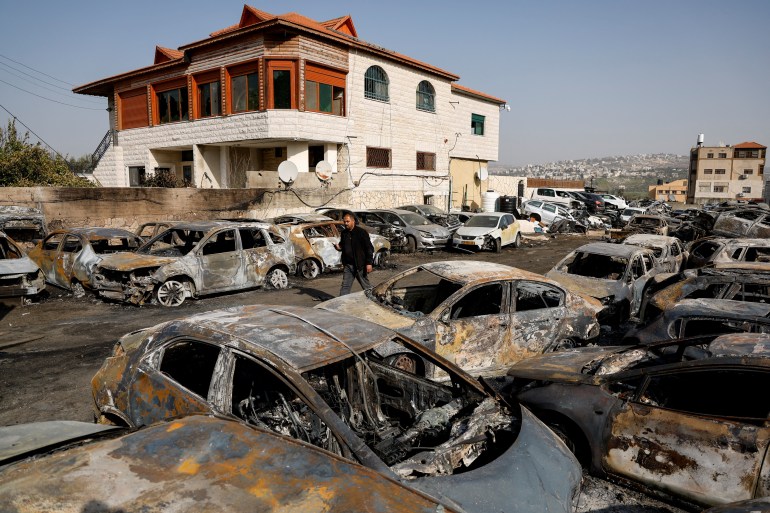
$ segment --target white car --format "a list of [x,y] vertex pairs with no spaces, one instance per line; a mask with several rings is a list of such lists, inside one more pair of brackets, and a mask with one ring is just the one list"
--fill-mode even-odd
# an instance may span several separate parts
[[474,215],[461,227],[455,233],[452,240],[453,246],[469,249],[486,249],[499,252],[503,246],[510,245],[518,248],[520,244],[520,226],[517,220],[509,213],[493,212],[489,213],[485,212]]
[[621,211],[628,207],[626,201],[621,197],[616,196],[609,194],[599,194],[604,200],[606,204],[614,205],[617,210]]
[[626,225],[631,219],[631,218],[638,214],[644,214],[646,211],[646,209],[642,208],[627,207],[621,212],[620,217],[621,221]]
[[528,216],[534,213],[538,214],[542,223],[547,226],[553,223],[555,220],[564,218],[568,220],[575,221],[575,219],[566,207],[553,203],[546,202],[538,200],[530,200],[524,203],[523,210],[524,214]]

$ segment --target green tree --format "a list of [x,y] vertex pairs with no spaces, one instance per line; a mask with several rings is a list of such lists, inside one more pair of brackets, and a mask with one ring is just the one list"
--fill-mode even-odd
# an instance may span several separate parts
[[95,187],[93,183],[86,179],[77,176],[72,172],[67,163],[61,156],[53,156],[38,143],[33,145],[29,141],[29,134],[20,137],[17,131],[14,120],[9,120],[6,130],[0,129],[0,186],[11,187],[53,186],[68,187]]

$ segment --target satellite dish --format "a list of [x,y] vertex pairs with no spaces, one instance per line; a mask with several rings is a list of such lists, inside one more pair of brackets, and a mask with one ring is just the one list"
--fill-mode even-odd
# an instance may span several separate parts
[[487,179],[488,177],[488,172],[486,167],[481,167],[475,174],[479,181],[483,181]]
[[315,173],[319,180],[326,182],[332,178],[332,167],[327,161],[323,160],[316,164]]
[[283,161],[278,167],[278,174],[279,178],[284,184],[289,185],[294,182],[298,175],[298,168],[293,162],[289,161]]

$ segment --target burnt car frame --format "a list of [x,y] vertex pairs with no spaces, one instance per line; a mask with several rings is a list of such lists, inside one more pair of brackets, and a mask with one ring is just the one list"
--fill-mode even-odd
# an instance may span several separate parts
[[766,394],[752,392],[766,389],[770,381],[770,354],[766,335],[759,343],[755,335],[728,335],[709,343],[699,338],[682,341],[670,341],[648,346],[584,347],[532,358],[514,365],[509,372],[511,392],[564,438],[592,473],[611,476],[648,492],[664,494],[690,504],[711,505],[770,494],[768,446],[770,442],[770,426],[767,422],[770,404]]
[[344,215],[349,213],[353,215],[357,224],[370,233],[376,233],[386,238],[390,242],[392,251],[403,251],[407,244],[407,240],[404,229],[387,222],[379,215],[371,212],[358,210],[352,210],[337,208],[321,209],[320,212],[338,221],[342,221]]
[[365,211],[358,211],[357,215],[368,225],[373,226],[375,221],[367,214],[373,213],[390,225],[403,229],[406,237],[406,245],[403,250],[411,254],[418,250],[432,250],[445,248],[451,241],[451,235],[448,229],[431,221],[423,216],[409,211],[394,209],[372,209]]
[[[327,221],[278,225],[293,245],[296,265],[298,275],[306,279],[313,279],[326,272],[342,270],[341,251],[336,249],[335,245],[339,243],[341,233],[344,229],[344,225],[338,221],[331,220]],[[374,267],[384,267],[390,255],[390,242],[384,237],[375,233],[368,233],[375,253],[373,253]]]
[[453,213],[448,213],[437,206],[424,204],[415,204],[411,205],[405,205],[396,207],[396,209],[410,211],[421,215],[434,223],[444,227],[452,234],[463,224],[460,220],[458,216]]
[[143,241],[135,234],[127,230],[117,228],[87,227],[56,230],[48,234],[35,248],[28,252],[28,256],[39,266],[45,275],[47,282],[70,291],[77,295],[82,294],[85,289],[92,289],[94,285],[94,270],[104,258],[114,253],[133,252],[141,246]]
[[4,232],[0,231],[0,299],[35,296],[45,290],[45,277],[39,266],[28,257],[20,246]]
[[295,272],[293,247],[274,225],[253,222],[201,221],[178,223],[146,242],[136,252],[110,255],[101,261],[94,275],[94,289],[99,297],[140,305],[153,299],[164,306],[179,306],[188,298],[208,294],[241,290],[263,286],[285,289],[288,285],[288,274]]
[[694,241],[689,245],[690,257],[687,267],[694,268],[725,262],[770,262],[770,240],[757,238],[740,238],[706,237]]
[[757,207],[741,208],[739,207],[721,212],[716,219],[712,228],[712,234],[719,236],[729,237],[768,238],[770,235],[770,212],[767,208]]
[[599,316],[601,323],[618,324],[625,321],[638,313],[646,283],[654,276],[662,271],[651,250],[636,246],[602,242],[596,242],[581,246],[570,253],[550,270],[545,276],[556,281],[569,289],[598,299],[605,306]]
[[672,273],[678,272],[686,266],[688,258],[688,252],[677,237],[652,234],[632,234],[622,240],[621,244],[633,245],[650,249],[653,253],[662,271]]
[[[531,414],[516,403],[508,405],[480,383],[420,345],[388,329],[344,314],[303,307],[252,305],[203,313],[123,336],[91,382],[96,412],[102,420],[136,427],[171,417],[210,412],[232,417],[307,442],[395,478],[412,487],[480,512],[497,512],[517,503],[522,511],[570,511],[580,480],[579,466],[566,447]],[[443,380],[431,380],[398,367],[398,361],[380,356],[378,347],[395,345],[441,369]]]
[[630,233],[644,233],[662,235],[668,235],[669,229],[669,222],[664,216],[649,214],[637,214],[630,218],[623,231]]
[[0,427],[0,511],[84,511],[98,512],[164,511],[168,512],[201,511],[306,512],[310,513],[371,511],[376,513],[458,511],[450,505],[415,491],[376,472],[311,446],[241,422],[212,416],[191,416],[129,432],[124,428],[70,421],[53,421]]
[[[379,284],[372,289],[328,300],[316,307],[351,315],[391,328],[419,342],[473,375],[495,376],[504,374],[511,363],[533,355],[587,342],[600,334],[596,314],[602,309],[598,301],[567,290],[562,286],[537,274],[497,263],[463,260],[434,262],[411,268]],[[422,366],[418,360],[411,365]]]
[[4,232],[15,240],[19,244],[24,245],[26,249],[30,249],[47,235],[47,226],[43,212],[39,209],[32,207],[13,205],[0,205],[0,231]]

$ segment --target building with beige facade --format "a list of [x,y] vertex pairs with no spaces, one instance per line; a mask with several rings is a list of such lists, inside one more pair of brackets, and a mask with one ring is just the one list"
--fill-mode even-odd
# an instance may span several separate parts
[[705,146],[701,144],[691,149],[690,155],[689,178],[687,192],[687,203],[700,204],[719,202],[730,200],[752,200],[763,201],[765,186],[764,170],[767,147],[755,142],[744,142],[733,146]]
[[687,198],[687,188],[688,180],[684,179],[679,180],[675,180],[667,183],[649,186],[648,194],[648,198],[660,201],[675,202],[685,203]]
[[198,188],[279,188],[278,167],[295,172],[303,186],[330,187],[349,191],[354,208],[428,202],[441,207],[460,207],[464,197],[486,190],[487,163],[498,159],[499,119],[506,101],[457,84],[458,75],[361,40],[350,15],[319,22],[295,13],[273,15],[245,5],[237,24],[212,33],[210,37],[172,49],[157,47],[153,65],[75,87],[74,92],[108,98],[110,128],[94,176],[104,186],[128,187],[142,185],[143,179],[163,170],[176,176],[179,180]]

